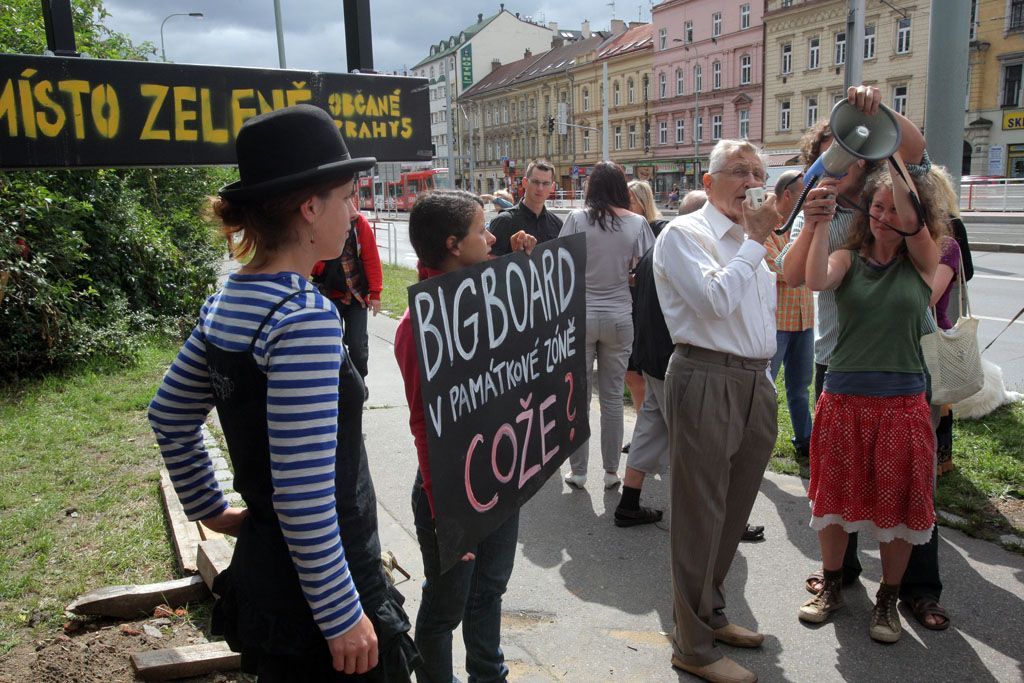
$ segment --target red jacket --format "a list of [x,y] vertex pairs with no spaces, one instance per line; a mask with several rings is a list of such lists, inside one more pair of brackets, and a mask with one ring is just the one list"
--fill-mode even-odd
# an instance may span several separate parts
[[[359,253],[368,286],[368,299],[379,301],[383,286],[383,279],[382,268],[373,228],[361,213],[356,215],[353,228],[356,232]],[[325,261],[319,261],[314,265],[311,274],[314,278],[321,275],[325,266]],[[330,299],[335,300],[344,297],[345,293],[334,290],[325,293]]]
[[[404,383],[410,414],[410,429],[414,439],[421,476],[432,514],[434,510],[431,479],[429,467],[427,430],[421,390],[421,379],[418,361],[418,354],[408,308],[399,322],[394,341],[395,354]],[[422,267],[418,268],[420,281],[441,274],[443,272]]]

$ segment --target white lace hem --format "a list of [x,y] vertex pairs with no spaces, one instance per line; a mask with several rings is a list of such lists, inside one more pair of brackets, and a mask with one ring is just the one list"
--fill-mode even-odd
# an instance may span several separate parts
[[810,527],[817,531],[821,530],[830,525],[839,525],[848,533],[869,531],[879,543],[889,542],[898,538],[906,541],[914,545],[923,545],[930,541],[934,526],[930,526],[924,530],[913,530],[902,524],[888,528],[880,528],[871,520],[860,520],[850,521],[837,514],[828,514],[823,517],[811,516]]

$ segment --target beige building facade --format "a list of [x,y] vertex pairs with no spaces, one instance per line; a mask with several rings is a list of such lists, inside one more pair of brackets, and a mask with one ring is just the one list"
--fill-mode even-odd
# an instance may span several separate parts
[[799,141],[804,132],[819,120],[828,118],[834,104],[844,97],[844,68],[851,49],[860,49],[864,55],[863,82],[881,89],[883,102],[920,126],[924,125],[929,39],[930,3],[924,0],[886,4],[880,0],[866,0],[864,42],[855,47],[847,37],[846,21],[848,6],[847,0],[768,0],[765,16],[765,56],[763,137],[771,166],[798,165]]

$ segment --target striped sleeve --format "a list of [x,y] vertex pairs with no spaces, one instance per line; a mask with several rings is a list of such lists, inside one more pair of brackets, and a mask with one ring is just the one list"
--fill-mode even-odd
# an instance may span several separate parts
[[216,481],[212,463],[204,445],[201,428],[213,405],[206,359],[206,342],[202,332],[202,320],[207,310],[205,306],[201,320],[184,344],[165,375],[156,395],[149,406],[148,417],[176,492],[189,519],[195,521],[215,516],[227,508],[227,503]]
[[363,617],[358,594],[350,574],[339,530],[335,497],[335,452],[337,440],[338,390],[342,337],[339,319],[328,303],[323,306],[300,307],[284,314],[269,331],[263,350],[267,377],[267,415],[274,507],[306,599],[325,638],[339,636],[354,626]]

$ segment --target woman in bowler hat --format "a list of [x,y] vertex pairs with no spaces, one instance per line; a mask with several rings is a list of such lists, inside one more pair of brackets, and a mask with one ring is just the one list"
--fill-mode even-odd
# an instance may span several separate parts
[[[241,656],[241,670],[257,674],[260,681],[408,680],[415,655],[400,594],[386,582],[380,560],[375,497],[362,440],[361,421],[363,389],[342,344],[342,333],[336,308],[307,280],[315,262],[338,257],[350,228],[350,203],[356,174],[373,166],[375,158],[351,158],[331,116],[311,105],[298,105],[253,117],[240,128],[236,143],[240,180],[223,187],[212,205],[232,252],[244,265],[203,305],[198,323],[168,370],[148,413],[174,487],[190,520],[238,538],[230,566],[216,578],[213,626]],[[219,485],[200,428],[216,406],[234,470],[234,485],[247,507],[231,507]]]

